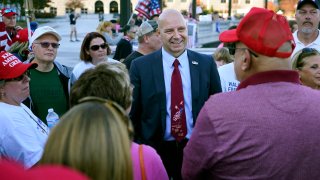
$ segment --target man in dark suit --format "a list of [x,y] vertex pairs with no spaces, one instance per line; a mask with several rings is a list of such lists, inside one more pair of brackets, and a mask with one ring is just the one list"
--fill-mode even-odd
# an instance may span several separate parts
[[158,51],[136,59],[132,62],[130,72],[131,81],[134,87],[133,92],[133,102],[130,116],[135,128],[135,141],[153,146],[157,151],[161,157],[169,176],[174,179],[181,179],[181,169],[183,153],[183,149],[191,135],[197,116],[201,108],[210,95],[221,92],[221,87],[216,65],[211,56],[200,54],[186,49],[188,38],[186,23],[182,15],[177,10],[167,9],[159,16],[159,27],[158,31],[164,46]]

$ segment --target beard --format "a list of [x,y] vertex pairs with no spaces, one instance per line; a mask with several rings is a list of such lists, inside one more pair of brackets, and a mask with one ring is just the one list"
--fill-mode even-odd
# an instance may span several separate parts
[[314,32],[314,30],[310,28],[303,28],[302,27],[301,32],[308,34],[310,34]]

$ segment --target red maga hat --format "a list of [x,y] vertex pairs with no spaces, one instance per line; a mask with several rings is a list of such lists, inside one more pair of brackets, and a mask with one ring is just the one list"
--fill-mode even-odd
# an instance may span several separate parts
[[[241,42],[253,51],[266,56],[270,57],[274,57],[285,58],[290,57],[293,50],[295,46],[292,34],[290,30],[289,25],[285,17],[277,14],[272,11],[260,8],[253,7],[245,17],[241,21],[236,29],[225,31],[220,34],[219,38],[221,42]],[[278,52],[278,50],[284,43],[289,41],[292,45],[292,49],[291,52]]]
[[3,80],[15,78],[20,76],[28,70],[28,69],[37,67],[37,64],[33,63],[23,63],[15,56],[10,53],[3,51],[0,54],[0,80]]
[[15,10],[8,8],[4,8],[0,10],[2,11],[1,12],[2,16],[9,17],[10,17],[17,14]]
[[19,30],[16,36],[17,40],[20,42],[27,42],[28,40],[28,29],[26,28]]

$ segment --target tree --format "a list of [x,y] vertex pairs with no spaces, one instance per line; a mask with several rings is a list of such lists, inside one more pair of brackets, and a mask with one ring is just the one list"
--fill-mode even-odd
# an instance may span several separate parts
[[68,0],[65,4],[67,8],[75,9],[78,8],[83,8],[84,7],[84,3],[83,5],[82,0]]
[[2,0],[2,3],[5,5],[12,4],[10,5],[15,5],[15,7],[19,7],[22,9],[17,9],[19,15],[23,15],[25,14],[24,12],[24,8],[21,7],[24,7],[24,0]]
[[31,0],[33,1],[33,5],[34,9],[38,10],[43,9],[46,7],[50,7],[51,0]]

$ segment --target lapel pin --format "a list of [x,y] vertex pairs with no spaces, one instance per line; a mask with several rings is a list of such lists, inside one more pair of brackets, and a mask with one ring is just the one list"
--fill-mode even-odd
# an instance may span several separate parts
[[192,61],[192,64],[197,65],[198,65],[198,62],[196,61]]

